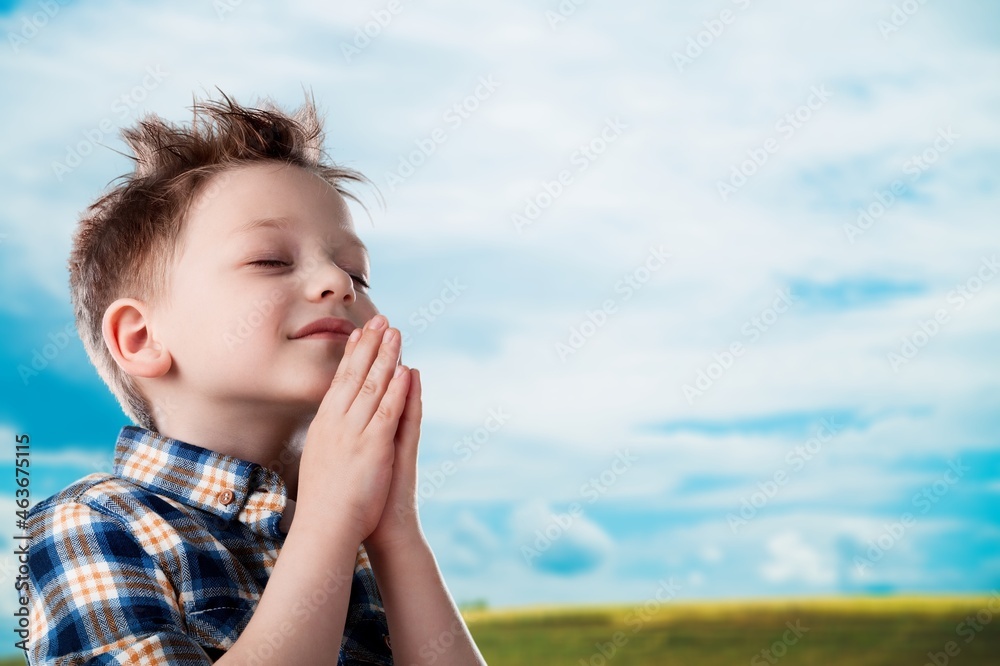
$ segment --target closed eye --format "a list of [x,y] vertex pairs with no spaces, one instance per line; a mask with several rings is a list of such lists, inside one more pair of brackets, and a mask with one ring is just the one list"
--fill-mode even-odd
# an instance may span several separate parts
[[[257,261],[250,262],[249,265],[257,265],[271,267],[283,267],[291,265],[286,262],[278,260],[255,260]],[[363,277],[355,275],[350,275],[351,278],[359,283],[364,289],[370,289],[370,285]]]

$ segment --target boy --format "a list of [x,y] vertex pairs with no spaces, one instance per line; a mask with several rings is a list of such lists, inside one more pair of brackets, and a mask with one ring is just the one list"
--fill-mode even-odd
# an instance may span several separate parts
[[311,99],[293,116],[268,103],[261,108],[242,108],[223,94],[224,100],[196,103],[190,129],[149,116],[122,134],[135,155],[136,171],[89,208],[76,232],[69,264],[71,292],[80,336],[94,365],[135,425],[122,427],[116,444],[114,474],[93,473],[32,507],[28,521],[31,612],[28,645],[31,664],[485,664],[443,583],[416,513],[416,461],[421,411],[420,373],[400,364],[400,333],[379,314],[369,294],[368,253],[354,232],[343,183],[368,179],[324,159],[322,128]]

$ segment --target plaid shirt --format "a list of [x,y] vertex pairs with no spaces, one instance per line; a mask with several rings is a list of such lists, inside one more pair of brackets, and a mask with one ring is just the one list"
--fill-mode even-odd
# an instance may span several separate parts
[[[115,445],[114,474],[94,472],[32,507],[28,517],[30,610],[28,648],[29,663],[65,666],[108,664],[209,665],[233,645],[249,621],[273,569],[285,537],[278,526],[288,498],[283,480],[266,467],[167,437],[137,426],[124,426]],[[346,626],[336,664],[343,666],[359,664],[393,665],[384,610],[366,552],[361,544],[354,568]],[[319,608],[327,597],[317,594],[305,608]]]

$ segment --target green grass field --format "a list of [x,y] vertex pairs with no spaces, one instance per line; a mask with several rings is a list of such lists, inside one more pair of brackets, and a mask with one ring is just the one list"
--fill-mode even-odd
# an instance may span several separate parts
[[[490,666],[665,666],[802,665],[829,666],[983,666],[1000,664],[1000,596],[951,598],[904,597],[705,603],[664,602],[648,605],[465,611],[467,623]],[[0,660],[0,666],[23,666],[23,659]]]
[[[767,664],[833,666],[921,666],[930,663],[934,666],[995,666],[1000,664],[1000,596],[990,601],[988,597],[941,598],[886,597],[874,598],[713,603],[664,602],[659,608],[638,606],[467,612],[469,626],[489,666],[531,665],[562,666],[602,666],[606,664],[637,666]],[[936,665],[927,653],[935,653]],[[969,616],[975,624],[964,623]]]

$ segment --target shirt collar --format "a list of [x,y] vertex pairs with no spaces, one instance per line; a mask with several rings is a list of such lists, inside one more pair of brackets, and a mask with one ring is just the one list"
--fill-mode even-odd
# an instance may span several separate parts
[[281,540],[286,535],[277,527],[289,501],[283,479],[275,472],[259,464],[216,452],[136,426],[124,426],[120,431],[115,449],[114,471],[116,475],[159,494],[212,514],[228,522],[235,519],[246,524],[249,529],[264,536]]

